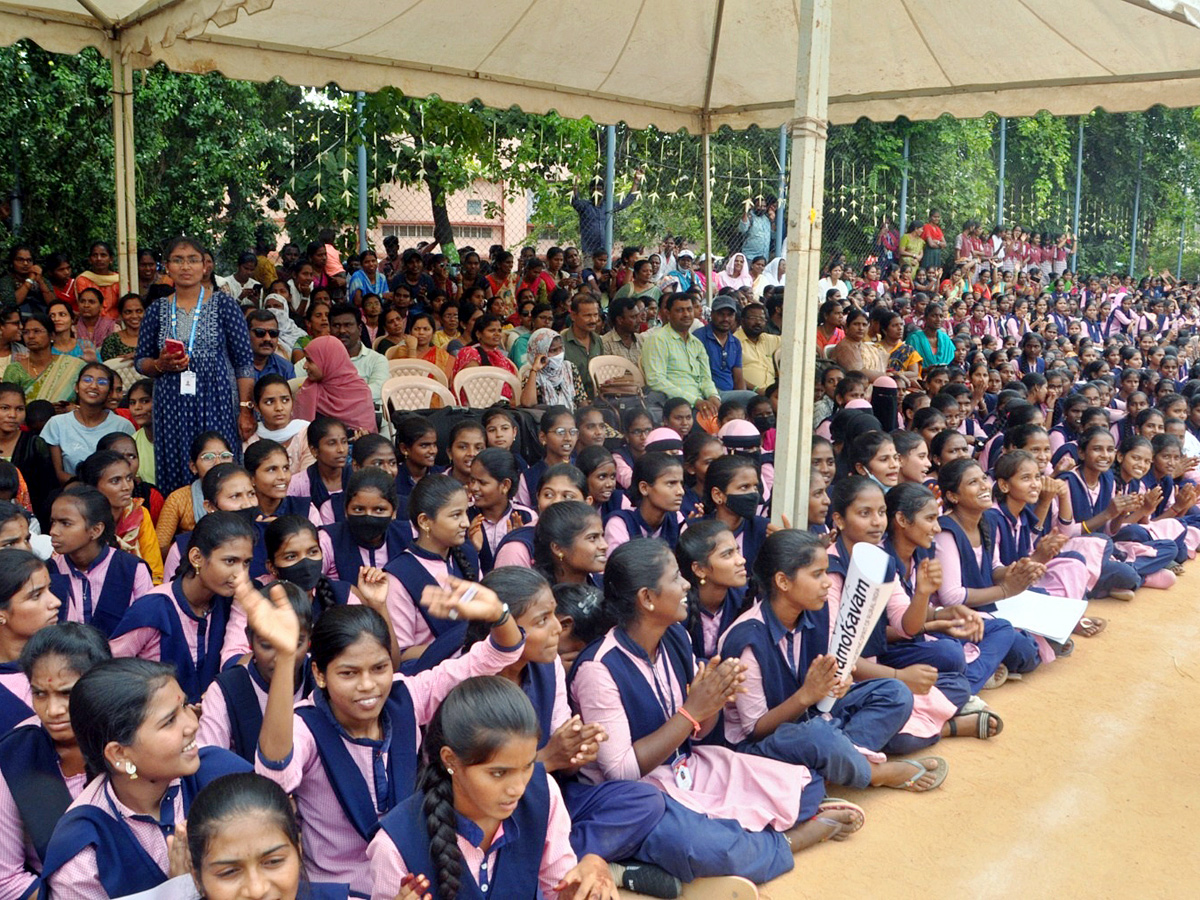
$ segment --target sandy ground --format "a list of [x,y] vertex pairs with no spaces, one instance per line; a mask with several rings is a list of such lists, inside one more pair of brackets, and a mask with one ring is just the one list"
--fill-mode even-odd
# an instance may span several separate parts
[[1134,602],[1095,601],[1088,611],[1109,620],[1107,631],[1093,639],[1077,638],[1076,653],[982,696],[1006,721],[1003,734],[989,743],[963,737],[943,741],[930,751],[948,759],[952,771],[941,789],[920,796],[882,788],[859,792],[838,789],[836,793],[861,804],[868,814],[865,828],[845,842],[825,844],[798,855],[793,872],[759,888],[763,900],[937,898],[1200,898],[1200,782],[1193,757],[1200,745],[1200,564],[1193,563],[1171,591],[1140,590]]

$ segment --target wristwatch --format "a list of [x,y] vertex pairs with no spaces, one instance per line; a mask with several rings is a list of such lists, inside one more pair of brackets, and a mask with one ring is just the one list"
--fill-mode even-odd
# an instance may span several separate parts
[[253,410],[254,408],[254,401],[241,401],[239,404],[240,407],[244,409]]

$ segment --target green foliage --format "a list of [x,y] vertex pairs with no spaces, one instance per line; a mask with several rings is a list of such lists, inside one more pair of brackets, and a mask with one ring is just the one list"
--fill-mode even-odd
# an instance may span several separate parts
[[[161,66],[134,74],[134,104],[139,242],[157,248],[172,236],[184,232],[205,238],[226,258],[253,244],[255,229],[267,223],[258,203],[272,179],[267,161],[290,154],[284,134],[268,124],[274,111],[295,101],[298,91],[279,84],[260,85],[223,78],[172,73]],[[10,151],[4,157],[20,166],[24,221],[22,237],[42,253],[60,249],[82,257],[91,239],[113,240],[115,226],[110,64],[91,48],[76,56],[55,56],[26,41],[0,50],[0,131]],[[12,170],[6,166],[4,181],[11,184]]]

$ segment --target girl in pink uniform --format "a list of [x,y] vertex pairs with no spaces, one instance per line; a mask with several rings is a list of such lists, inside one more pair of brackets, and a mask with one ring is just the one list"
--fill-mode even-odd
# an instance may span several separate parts
[[423,599],[439,617],[492,622],[491,636],[464,655],[410,678],[394,672],[387,621],[372,609],[350,605],[326,610],[314,627],[311,642],[312,666],[317,688],[311,699],[293,707],[293,673],[300,625],[281,588],[273,588],[268,600],[243,579],[236,594],[256,634],[280,650],[270,685],[255,767],[294,796],[303,823],[304,857],[314,882],[347,883],[359,895],[371,892],[371,876],[362,863],[368,841],[380,818],[415,790],[420,732],[453,686],[469,676],[495,673],[519,659],[524,645],[521,631],[496,595],[486,588],[451,578],[448,589],[428,587]]
[[97,663],[112,658],[104,634],[91,626],[70,622],[42,629],[26,645],[21,656],[21,668],[30,682],[35,717],[31,717],[0,739],[0,897],[28,897],[37,889],[43,860],[53,827],[84,788],[87,778],[84,761],[69,720],[69,693],[79,678]]
[[601,725],[610,737],[601,746],[597,760],[584,767],[582,775],[591,782],[619,779],[649,781],[685,807],[715,818],[736,819],[749,831],[774,830],[796,851],[825,840],[843,838],[863,825],[861,811],[823,806],[824,781],[804,767],[734,752],[719,746],[698,742],[718,724],[718,713],[735,696],[744,668],[736,659],[697,662],[683,624],[687,614],[688,585],[666,544],[653,539],[634,539],[611,552],[605,574],[605,605],[619,624],[577,657],[569,690],[573,705],[586,723]]
[[571,821],[557,783],[536,760],[540,726],[531,702],[517,685],[503,678],[470,678],[450,692],[430,723],[423,750],[424,764],[419,790],[383,817],[369,848],[373,900],[419,900],[435,891],[440,898],[473,895],[532,900],[566,891],[572,896],[616,900],[620,897],[605,861],[592,853],[578,859],[569,841]]
[[28,642],[38,631],[59,620],[62,602],[51,590],[51,580],[44,562],[27,550],[10,549],[2,558],[4,565],[0,572],[0,734],[32,715],[30,684],[19,663],[20,654]]

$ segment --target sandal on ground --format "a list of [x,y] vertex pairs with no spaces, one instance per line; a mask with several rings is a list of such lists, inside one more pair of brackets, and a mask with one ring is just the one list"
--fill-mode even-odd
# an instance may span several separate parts
[[845,834],[853,834],[862,828],[865,823],[865,812],[862,807],[850,801],[839,798],[827,797],[818,805],[817,816],[821,817],[822,813],[833,811],[848,811],[855,815],[855,821],[849,824],[841,823]]
[[1073,654],[1075,647],[1073,639],[1069,639],[1064,643],[1060,643],[1046,638],[1047,642],[1055,653],[1056,658],[1067,658]]
[[1084,637],[1095,637],[1104,631],[1107,625],[1107,620],[1096,616],[1084,616],[1074,628],[1073,634]]
[[1179,563],[1177,562],[1168,567],[1176,576],[1183,575],[1185,571],[1184,567]]
[[[989,710],[982,710],[977,713],[977,724],[975,737],[981,740],[988,740],[999,735],[1003,730],[1005,724],[999,715]],[[958,727],[954,717],[947,722],[951,737],[958,737]],[[996,729],[995,734],[991,733],[991,725],[994,720]],[[960,713],[961,716],[968,713]]]
[[1108,596],[1109,598],[1128,602],[1134,599],[1135,593],[1133,590],[1123,589],[1116,589],[1108,591]]
[[988,690],[997,688],[1003,685],[1009,677],[1009,672],[1005,664],[1001,663],[996,670],[982,687],[981,690]]
[[[927,766],[919,759],[905,759],[897,761],[915,766],[919,770],[909,780],[896,787],[896,789],[919,793],[933,790],[941,786],[948,774],[949,768],[947,761],[941,757],[932,756],[921,758],[927,761],[934,761],[934,766]],[[934,775],[934,783],[928,786],[918,786],[917,782],[928,773]]]

